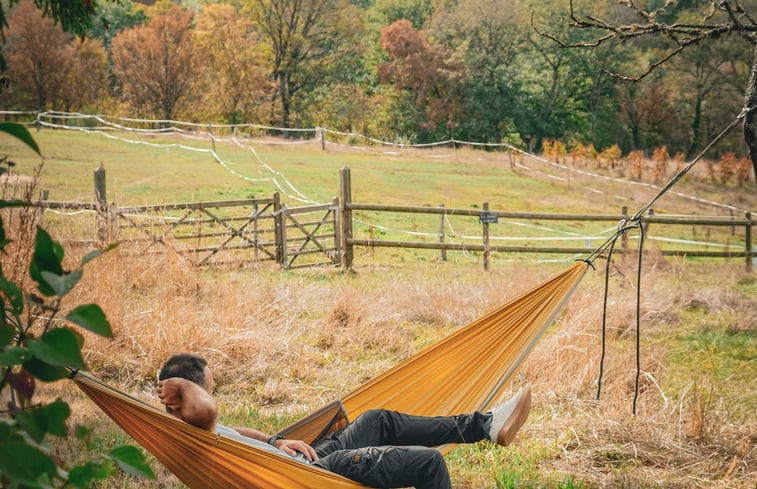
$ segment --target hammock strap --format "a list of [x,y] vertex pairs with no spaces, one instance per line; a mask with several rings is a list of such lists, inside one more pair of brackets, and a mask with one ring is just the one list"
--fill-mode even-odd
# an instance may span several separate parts
[[607,308],[609,285],[609,277],[611,261],[614,248],[618,235],[616,235],[609,248],[608,255],[606,261],[602,315],[601,355],[600,358],[599,372],[597,382],[597,388],[596,399],[599,400],[600,398],[604,366],[604,362],[606,351],[606,330]]
[[636,369],[634,387],[634,394],[632,410],[634,417],[636,414],[636,409],[639,392],[639,383],[641,371],[640,350],[640,339],[641,333],[640,329],[641,317],[640,311],[641,291],[641,279],[643,252],[643,248],[645,241],[645,229],[641,222],[637,222],[633,227],[623,227],[622,231],[618,231],[605,247],[608,251],[606,260],[602,317],[601,352],[597,387],[596,400],[600,399],[606,351],[607,300],[608,301],[610,267],[614,248],[618,237],[632,228],[638,228],[640,233],[640,238],[638,250],[638,255],[636,289],[636,349],[635,353]]
[[645,231],[644,226],[639,223],[640,238],[638,250],[637,282],[636,293],[636,366],[635,387],[632,412],[635,417],[636,413],[636,408],[639,391],[639,381],[641,369],[640,366],[640,311],[641,289],[641,275],[642,269],[643,247],[645,240]]

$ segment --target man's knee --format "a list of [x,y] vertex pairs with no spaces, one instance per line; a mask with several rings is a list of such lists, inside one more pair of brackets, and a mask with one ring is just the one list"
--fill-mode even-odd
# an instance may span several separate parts
[[372,409],[364,412],[360,415],[360,418],[365,421],[376,421],[381,419],[387,416],[388,411],[381,409]]

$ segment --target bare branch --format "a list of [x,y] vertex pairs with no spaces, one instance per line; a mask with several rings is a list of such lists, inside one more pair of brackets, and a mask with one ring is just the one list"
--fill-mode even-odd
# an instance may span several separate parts
[[[635,38],[655,35],[664,36],[675,43],[675,48],[648,66],[645,71],[635,76],[629,76],[607,72],[611,77],[631,81],[639,81],[688,47],[708,39],[713,39],[736,32],[743,35],[751,35],[757,33],[757,25],[743,8],[737,0],[711,0],[711,8],[705,13],[701,23],[675,23],[669,24],[658,22],[657,17],[666,12],[669,6],[673,5],[673,0],[667,0],[663,6],[651,12],[647,12],[637,5],[634,0],[620,0],[619,3],[633,11],[644,22],[640,23],[622,24],[609,22],[590,15],[579,17],[575,10],[574,1],[570,0],[570,27],[604,33],[593,40],[573,43],[561,40],[552,35],[540,31],[535,27],[532,13],[532,25],[538,34],[549,39],[566,48],[583,47],[597,47],[613,39],[622,42]],[[717,10],[727,14],[728,20],[721,23],[711,23]]]

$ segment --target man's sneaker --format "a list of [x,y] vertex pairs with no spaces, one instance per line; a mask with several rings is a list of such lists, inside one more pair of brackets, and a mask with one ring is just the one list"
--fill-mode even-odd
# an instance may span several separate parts
[[503,404],[494,408],[491,412],[493,417],[489,434],[489,438],[493,442],[503,446],[507,446],[512,442],[516,435],[527,419],[531,405],[531,390],[528,385],[519,391],[515,396]]

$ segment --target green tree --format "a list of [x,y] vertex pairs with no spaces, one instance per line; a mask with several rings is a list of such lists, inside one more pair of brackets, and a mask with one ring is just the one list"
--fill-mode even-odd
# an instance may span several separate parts
[[109,49],[113,38],[116,34],[122,30],[143,24],[147,20],[147,16],[142,8],[137,8],[131,0],[120,0],[116,2],[108,2],[99,4],[96,10],[97,16],[97,20],[88,32],[89,36],[103,41],[104,46]]
[[386,26],[403,19],[409,21],[415,29],[422,29],[427,26],[428,21],[434,12],[434,0],[377,0],[370,10],[369,15],[375,19],[381,25]]
[[362,31],[360,10],[345,0],[247,0],[247,11],[261,36],[261,40],[267,47],[272,78],[275,82],[280,113],[278,118],[283,127],[290,127],[294,100],[300,91],[307,90],[327,81],[325,75],[337,61],[360,48],[359,37]]
[[455,52],[456,58],[464,60],[469,75],[466,80],[465,93],[465,118],[460,121],[461,130],[457,133],[461,138],[501,143],[504,135],[512,129],[512,107],[518,90],[515,63],[518,55],[526,46],[526,30],[523,26],[522,6],[520,2],[509,0],[473,0],[437,10],[431,28],[432,37]]
[[665,66],[673,59],[694,47],[712,43],[722,44],[734,36],[747,45],[752,53],[750,73],[744,89],[744,107],[750,110],[743,116],[743,135],[756,175],[757,171],[757,86],[757,20],[754,16],[756,6],[752,0],[712,0],[705,2],[665,2],[660,7],[658,1],[643,7],[631,1],[621,2],[618,10],[595,14],[596,2],[570,1],[570,27],[583,33],[583,38],[576,41],[569,36],[546,34],[563,47],[594,48],[601,46],[611,46],[621,49],[641,49],[649,60],[637,70],[622,71],[608,70],[613,76],[630,81],[639,81]]

